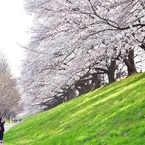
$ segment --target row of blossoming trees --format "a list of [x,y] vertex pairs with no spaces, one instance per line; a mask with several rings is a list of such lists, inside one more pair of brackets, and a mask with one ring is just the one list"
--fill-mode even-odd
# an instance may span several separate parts
[[11,119],[15,117],[21,110],[20,106],[19,105],[20,93],[19,95],[18,89],[16,84],[16,80],[12,77],[9,65],[8,64],[7,60],[4,54],[2,53],[0,53],[0,115],[5,117],[6,118],[10,120]]
[[122,77],[131,75],[143,69],[140,63],[144,60],[145,40],[145,0],[40,0],[26,0],[25,10],[34,16],[34,25],[31,30],[32,36],[29,44],[25,47],[27,56],[27,58],[23,64],[23,68],[21,80],[20,82],[22,95],[21,103],[27,112],[32,112],[49,109],[63,102],[71,99],[77,96],[100,87],[102,84],[111,83]]

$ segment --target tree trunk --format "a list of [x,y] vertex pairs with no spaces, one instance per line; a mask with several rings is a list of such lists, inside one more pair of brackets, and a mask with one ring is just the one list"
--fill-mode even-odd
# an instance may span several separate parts
[[134,49],[130,49],[128,52],[127,58],[124,58],[124,62],[127,67],[128,75],[129,76],[133,74],[137,73],[137,72],[134,60]]
[[91,90],[94,90],[102,86],[101,74],[94,73],[93,75],[92,73],[93,78],[92,79]]
[[107,72],[109,83],[115,82],[115,76],[116,66],[117,68],[116,64],[116,60],[112,59],[110,64],[108,68],[108,72]]

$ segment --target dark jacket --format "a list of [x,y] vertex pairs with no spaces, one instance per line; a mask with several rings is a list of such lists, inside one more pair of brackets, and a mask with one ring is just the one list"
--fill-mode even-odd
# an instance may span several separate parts
[[0,125],[2,129],[1,131],[4,132],[5,130],[4,126],[5,122],[6,121],[4,121],[0,123]]

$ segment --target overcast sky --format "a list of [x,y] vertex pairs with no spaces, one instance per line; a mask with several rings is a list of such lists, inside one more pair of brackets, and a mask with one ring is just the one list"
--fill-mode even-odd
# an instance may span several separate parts
[[11,67],[12,75],[13,73],[15,77],[19,76],[20,72],[20,67],[22,59],[23,59],[25,58],[24,51],[26,51],[17,44],[19,43],[23,45],[27,44],[29,39],[28,31],[32,24],[32,18],[28,15],[26,13],[23,7],[24,1],[22,0],[2,0],[4,1],[0,1],[0,43],[0,51],[3,51],[6,55],[6,56]]

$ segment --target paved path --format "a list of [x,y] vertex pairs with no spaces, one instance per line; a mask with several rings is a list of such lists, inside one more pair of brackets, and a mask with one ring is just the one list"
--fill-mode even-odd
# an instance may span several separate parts
[[12,124],[5,125],[5,132],[9,130],[9,129],[19,123],[10,123]]

